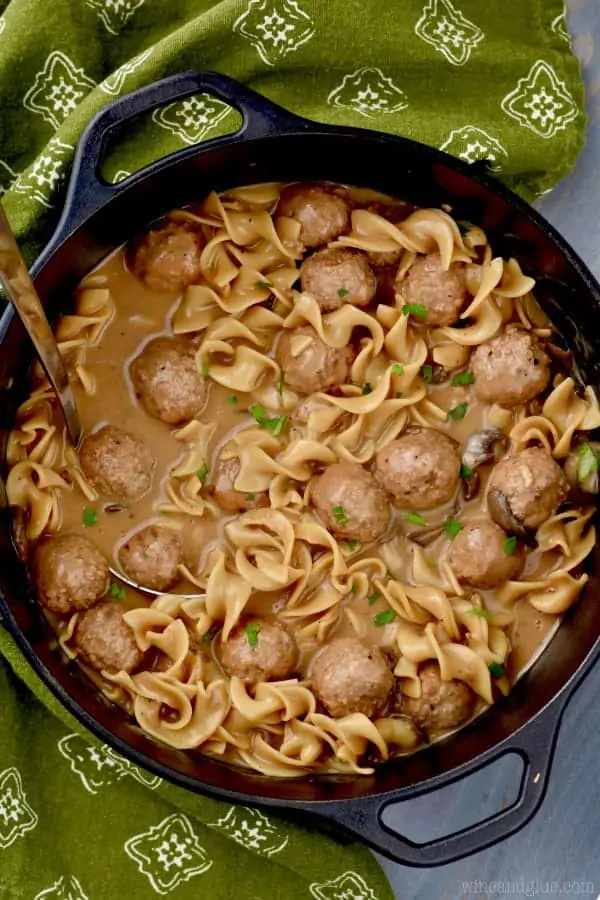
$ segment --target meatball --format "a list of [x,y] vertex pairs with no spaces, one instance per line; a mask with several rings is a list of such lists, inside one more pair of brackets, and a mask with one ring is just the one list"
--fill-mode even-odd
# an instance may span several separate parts
[[321,246],[348,232],[350,228],[350,207],[345,199],[323,185],[295,184],[282,189],[277,210],[279,215],[297,220],[301,225],[299,238],[304,248],[313,248]]
[[285,382],[292,390],[305,394],[331,389],[344,383],[349,377],[353,355],[351,347],[335,348],[325,343],[310,325],[283,332],[277,346],[276,359],[283,371]]
[[234,457],[225,460],[219,459],[214,473],[211,477],[210,489],[216,502],[225,513],[235,513],[269,506],[269,497],[266,491],[254,493],[246,493],[235,489],[234,484],[240,472],[240,462],[238,458]]
[[74,634],[74,642],[77,649],[86,662],[97,671],[108,670],[112,672],[126,671],[131,672],[140,666],[144,658],[144,654],[137,645],[133,631],[123,618],[124,611],[120,603],[108,601],[100,604],[85,612],[78,620]]
[[517,452],[514,456],[501,460],[493,467],[488,483],[488,504],[492,517],[500,525],[511,531],[511,520],[527,528],[537,528],[556,513],[559,506],[566,498],[568,491],[568,484],[562,469],[545,448],[533,446]]
[[188,222],[167,221],[138,238],[133,244],[128,255],[130,270],[151,289],[161,291],[171,291],[180,290],[201,280],[201,255],[205,243],[195,224]]
[[377,288],[377,280],[370,266],[366,255],[359,251],[348,248],[326,248],[316,252],[302,263],[300,270],[301,288],[314,296],[323,311],[335,310],[346,304],[365,307],[373,298]]
[[444,433],[432,428],[415,427],[380,450],[375,459],[375,470],[380,483],[392,496],[399,506],[415,510],[429,510],[447,502],[453,497],[459,480],[461,464],[460,449],[458,443]]
[[85,610],[98,601],[106,591],[108,576],[108,563],[102,554],[89,538],[78,535],[63,534],[45,540],[36,547],[33,559],[33,569],[40,603],[53,612],[60,615],[68,615],[79,610]]
[[152,483],[155,465],[155,460],[149,447],[143,440],[117,427],[106,425],[85,438],[79,452],[79,460],[81,468],[88,481],[99,493],[124,501],[136,500],[149,491]]
[[220,661],[226,673],[231,677],[236,676],[248,685],[254,685],[260,682],[285,680],[293,674],[298,662],[298,651],[294,638],[279,622],[270,623],[260,618],[248,618],[237,625],[231,632],[227,641],[222,641],[220,649]]
[[160,591],[170,588],[178,578],[178,567],[182,560],[182,550],[180,540],[172,529],[155,525],[148,525],[137,532],[120,548],[119,557],[124,572],[136,583],[145,587]]
[[495,337],[477,347],[471,356],[471,367],[474,377],[474,389],[478,398],[487,403],[497,403],[508,406],[526,403],[541,393],[548,385],[550,378],[550,361],[534,334],[517,325],[511,324]]
[[170,425],[178,425],[193,419],[204,408],[207,398],[207,381],[199,374],[195,358],[195,347],[188,339],[178,337],[172,338],[163,337],[151,340],[131,365],[131,377],[135,391],[146,411],[151,415]]
[[390,526],[391,510],[385,493],[368,472],[360,464],[343,461],[327,467],[314,483],[311,492],[311,501],[328,529],[338,537],[358,540],[363,543],[376,540],[382,536]]
[[485,589],[496,587],[506,581],[518,577],[524,566],[524,557],[521,549],[507,553],[507,533],[491,520],[483,520],[467,524],[453,540],[450,547],[448,560],[459,581],[476,588]]
[[330,715],[337,718],[360,712],[370,718],[376,717],[383,712],[394,683],[393,674],[382,652],[376,647],[367,644],[354,637],[334,639],[323,648],[316,658],[312,674],[314,692]]
[[419,678],[421,685],[421,696],[417,698],[402,697],[401,712],[410,717],[421,730],[427,733],[441,732],[458,727],[473,715],[475,704],[475,694],[465,683],[456,679],[442,682],[439,665],[435,662],[428,662],[420,667]]
[[458,318],[466,303],[468,295],[465,280],[465,266],[461,263],[452,263],[447,271],[443,269],[439,253],[431,253],[417,258],[404,278],[396,284],[405,304],[421,304],[427,311],[426,325],[447,326],[453,324]]

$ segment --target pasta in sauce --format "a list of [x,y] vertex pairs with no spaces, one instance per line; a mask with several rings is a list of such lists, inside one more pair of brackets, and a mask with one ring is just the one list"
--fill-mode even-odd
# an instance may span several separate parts
[[[575,383],[551,325],[534,300],[535,283],[514,261],[496,257],[483,231],[439,209],[418,209],[367,190],[336,185],[266,184],[211,195],[198,207],[177,211],[103,262],[77,290],[73,314],[61,316],[54,330],[75,385],[86,437],[77,451],[69,445],[51,392],[36,364],[30,392],[9,439],[7,493],[24,521],[38,596],[66,654],[77,658],[102,692],[134,717],[147,735],[179,749],[197,751],[274,776],[297,777],[318,771],[368,773],[376,763],[413,750],[455,729],[501,697],[542,648],[587,581],[583,563],[594,545],[592,494],[598,491],[598,449],[586,434],[600,426],[599,404],[592,390]],[[108,578],[107,562],[156,592],[155,600]]]

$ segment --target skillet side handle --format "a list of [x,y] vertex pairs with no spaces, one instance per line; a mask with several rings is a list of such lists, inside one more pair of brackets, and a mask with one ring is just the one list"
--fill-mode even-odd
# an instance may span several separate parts
[[[52,247],[57,246],[103,205],[148,171],[171,160],[197,153],[199,145],[203,148],[215,147],[224,142],[241,141],[289,131],[300,131],[311,126],[310,122],[291,113],[228,76],[208,71],[192,71],[168,77],[124,96],[109,104],[94,116],[81,137],[75,155],[63,213],[51,241]],[[174,153],[142,169],[117,184],[109,184],[101,178],[98,171],[108,134],[113,128],[172,102],[200,93],[205,93],[227,103],[242,115],[242,125],[235,133],[209,140]]]
[[[478,823],[427,843],[416,843],[399,834],[382,820],[383,811],[397,801],[406,800],[406,790],[402,790],[397,797],[383,799],[376,797],[365,800],[316,805],[314,809],[317,814],[335,822],[367,843],[373,849],[400,864],[416,867],[432,867],[451,863],[492,846],[523,828],[538,810],[545,796],[561,718],[566,703],[562,700],[554,703],[521,733],[484,761],[478,770],[510,753],[517,754],[523,760],[524,766],[519,792],[513,804]],[[413,795],[410,799],[428,793],[427,789]],[[437,783],[431,790],[444,786]]]

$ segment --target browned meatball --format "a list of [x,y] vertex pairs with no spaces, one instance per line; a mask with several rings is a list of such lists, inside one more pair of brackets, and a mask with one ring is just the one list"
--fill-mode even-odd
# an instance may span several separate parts
[[518,452],[513,456],[502,460],[493,467],[488,484],[488,504],[492,517],[502,526],[510,530],[510,522],[506,520],[511,516],[525,528],[537,528],[556,513],[559,506],[566,498],[568,491],[568,485],[564,474],[560,466],[543,447],[532,446]]
[[106,591],[108,575],[108,563],[102,554],[91,540],[84,536],[64,534],[47,539],[36,547],[33,559],[33,567],[39,602],[51,611],[60,615],[67,615],[79,610],[85,610],[98,601]]
[[285,680],[293,674],[298,662],[298,651],[294,638],[279,622],[271,623],[256,617],[243,620],[231,632],[227,641],[221,643],[220,658],[223,668],[230,677],[236,676],[249,686],[260,682]]
[[201,254],[205,243],[195,223],[167,221],[137,239],[133,244],[128,255],[129,265],[134,274],[153,290],[166,291],[179,290],[199,281],[201,277]]
[[550,377],[550,360],[533,334],[518,325],[510,324],[495,337],[477,347],[471,357],[471,367],[474,377],[474,390],[479,399],[487,403],[497,403],[507,406],[512,406],[530,401],[547,387]]
[[346,304],[365,306],[373,299],[377,286],[377,280],[364,253],[348,248],[326,248],[315,253],[303,262],[300,269],[301,288],[314,296],[323,311],[336,310]]
[[301,224],[300,241],[306,249],[322,246],[350,230],[350,208],[346,200],[324,185],[295,184],[282,189],[277,210],[279,215],[295,219]]
[[269,506],[269,498],[267,492],[246,493],[235,489],[234,484],[240,472],[240,462],[238,458],[234,457],[228,459],[219,459],[215,471],[211,475],[211,482],[209,487],[216,502],[225,513],[235,513]]
[[372,477],[361,465],[344,461],[330,466],[316,479],[311,492],[311,501],[329,531],[339,537],[358,540],[363,543],[375,540],[381,537],[389,526],[391,514],[390,506],[385,493]]
[[105,670],[115,672],[122,671],[131,672],[140,666],[144,658],[144,654],[137,645],[133,631],[123,618],[124,608],[117,602],[108,601],[100,604],[85,612],[78,620],[74,634],[74,642],[77,649],[87,663],[98,671]]
[[475,694],[464,682],[454,679],[442,682],[439,665],[435,662],[428,662],[421,666],[419,672],[422,693],[420,698],[410,698],[403,695],[401,709],[404,714],[412,718],[416,725],[426,733],[435,733],[455,728],[467,721],[473,714],[475,705]]
[[508,580],[518,577],[524,566],[524,556],[521,547],[513,549],[512,542],[508,543],[508,536],[504,530],[487,518],[468,524],[461,530],[451,543],[448,560],[459,581],[476,588],[485,589],[496,587]]
[[[389,204],[378,201],[374,201],[367,206],[368,211],[380,216],[386,219],[394,225],[398,225],[409,215],[412,210],[411,205],[404,203]],[[397,249],[386,251],[369,251],[368,256],[371,264],[377,268],[392,267],[398,268],[403,252],[403,247],[399,245]]]
[[468,296],[465,281],[465,266],[461,263],[453,263],[447,271],[443,269],[439,253],[431,253],[424,256],[419,256],[410,268],[404,278],[396,284],[405,304],[422,304],[427,312],[427,317],[423,320],[427,325],[446,326],[455,323],[466,304]]
[[312,673],[314,692],[330,715],[337,718],[359,712],[370,718],[374,718],[382,713],[392,689],[394,681],[392,672],[382,652],[375,646],[371,646],[353,637],[332,639],[316,657]]
[[161,591],[171,587],[178,577],[178,567],[182,560],[182,550],[180,540],[172,529],[155,525],[148,525],[133,535],[120,549],[119,558],[124,571],[135,583],[148,588]]
[[176,337],[172,338],[163,337],[151,340],[131,365],[131,377],[135,391],[146,411],[151,415],[170,425],[178,425],[193,419],[204,408],[207,398],[207,382],[199,373],[195,359],[195,347],[188,339]]
[[432,509],[449,501],[454,494],[459,480],[461,461],[459,444],[447,435],[433,428],[415,427],[380,450],[375,459],[375,470],[381,485],[391,494],[398,505],[409,509],[420,510]]
[[143,440],[117,427],[106,425],[84,439],[79,452],[79,460],[81,468],[88,481],[99,493],[125,501],[137,500],[151,488],[155,465],[155,460],[149,447]]
[[305,394],[321,391],[326,391],[342,384],[348,380],[353,356],[352,349],[348,347],[338,348],[331,347],[323,341],[310,325],[283,332],[277,346],[276,359],[283,371],[285,382],[292,390]]

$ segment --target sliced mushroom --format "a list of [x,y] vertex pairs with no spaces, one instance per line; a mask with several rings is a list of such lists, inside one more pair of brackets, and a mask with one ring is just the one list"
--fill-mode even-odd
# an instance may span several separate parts
[[463,475],[461,481],[461,488],[463,496],[466,501],[473,499],[478,493],[480,486],[480,480],[479,473],[473,472],[467,476]]
[[21,506],[11,506],[11,534],[14,547],[21,562],[26,562],[29,554],[29,540],[27,532],[27,513]]
[[506,531],[519,537],[524,538],[528,538],[530,533],[520,520],[513,513],[506,495],[501,491],[497,489],[493,489],[488,492],[487,498],[488,508],[492,519]]
[[598,494],[600,490],[600,442],[591,441],[582,442],[574,447],[564,463],[564,472],[571,487],[586,494]]
[[481,465],[485,463],[497,460],[500,456],[505,447],[506,441],[506,436],[500,429],[494,427],[475,432],[470,435],[466,443],[462,458],[463,465],[473,471]]

